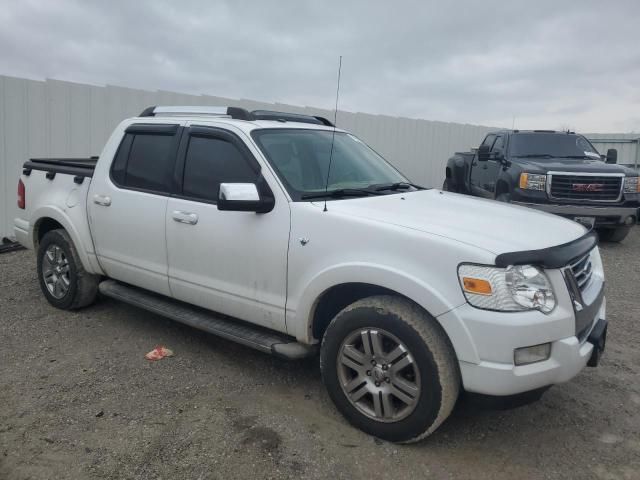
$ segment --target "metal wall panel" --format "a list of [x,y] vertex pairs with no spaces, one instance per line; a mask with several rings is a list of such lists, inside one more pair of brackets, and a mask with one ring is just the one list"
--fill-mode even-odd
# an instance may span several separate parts
[[9,163],[7,160],[4,129],[5,121],[5,117],[10,113],[5,104],[5,87],[6,79],[0,75],[0,102],[2,102],[2,106],[0,109],[0,237],[6,236],[9,232],[8,228],[9,220],[8,204],[9,178],[13,173],[13,169],[9,167]]
[[[333,111],[306,106],[259,102],[248,99],[232,99],[207,95],[191,95],[165,91],[148,91],[109,85],[105,86],[85,85],[56,80],[40,81],[0,76],[0,197],[0,237],[12,235],[13,218],[17,215],[16,198],[16,185],[21,166],[27,158],[41,156],[83,156],[98,155],[114,127],[124,119],[136,115],[149,105],[223,105],[243,107],[249,109],[267,109],[319,115],[333,120]],[[476,147],[491,127],[413,119],[340,111],[337,118],[338,126],[352,132],[374,148],[416,183],[432,187],[442,186],[446,161],[455,152]],[[597,143],[596,147],[605,154],[607,148],[618,148],[620,163],[633,163],[638,152],[637,142],[615,144]],[[608,139],[620,137],[616,135],[603,135]],[[587,137],[594,139],[599,135],[594,134]]]
[[635,166],[636,168],[640,168],[640,134],[584,134],[592,143],[601,154],[606,154],[607,150],[612,148],[618,151],[618,164]]

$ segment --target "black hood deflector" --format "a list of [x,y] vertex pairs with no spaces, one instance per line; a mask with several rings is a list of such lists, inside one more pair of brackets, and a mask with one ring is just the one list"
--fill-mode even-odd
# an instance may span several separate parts
[[598,237],[595,231],[591,231],[581,237],[568,243],[543,249],[504,253],[497,256],[495,262],[496,266],[503,268],[512,265],[518,265],[529,264],[541,266],[545,268],[560,268],[566,266],[574,260],[584,255],[596,246],[598,242]]

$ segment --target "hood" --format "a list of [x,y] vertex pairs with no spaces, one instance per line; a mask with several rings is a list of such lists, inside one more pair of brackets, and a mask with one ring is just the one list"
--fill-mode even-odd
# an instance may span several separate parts
[[633,170],[618,164],[607,164],[598,159],[573,159],[559,158],[555,159],[551,158],[540,159],[530,158],[516,158],[512,158],[512,162],[520,166],[526,171],[532,173],[546,173],[549,171],[557,171],[583,173],[620,173],[633,176],[637,175]]
[[577,223],[560,217],[531,209],[439,190],[425,190],[398,194],[331,201],[328,208],[329,212],[342,214],[407,228],[445,237],[482,248],[497,255],[503,253],[546,248],[570,242],[586,234],[586,229]]

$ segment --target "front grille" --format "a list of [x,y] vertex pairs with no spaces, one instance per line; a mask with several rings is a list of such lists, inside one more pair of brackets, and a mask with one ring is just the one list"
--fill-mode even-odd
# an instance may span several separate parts
[[585,255],[581,257],[569,265],[580,291],[584,291],[588,285],[593,273],[592,268],[591,255],[591,251]]
[[551,176],[550,188],[549,193],[552,198],[572,200],[611,201],[615,201],[620,198],[623,178],[622,176],[577,175],[553,173]]

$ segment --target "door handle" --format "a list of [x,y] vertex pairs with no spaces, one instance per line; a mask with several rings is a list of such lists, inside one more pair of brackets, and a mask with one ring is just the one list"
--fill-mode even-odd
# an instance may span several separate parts
[[103,206],[110,206],[111,204],[111,197],[104,195],[94,195],[94,196],[93,200],[95,204]]
[[172,217],[174,221],[181,223],[193,225],[197,224],[198,220],[198,215],[194,213],[187,212],[181,211],[172,211]]

